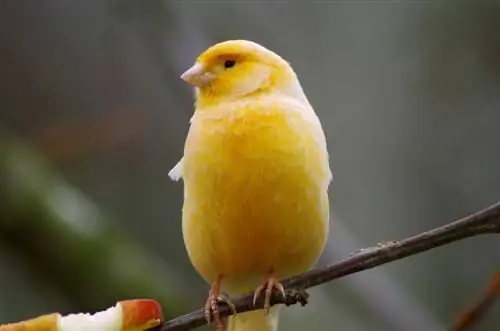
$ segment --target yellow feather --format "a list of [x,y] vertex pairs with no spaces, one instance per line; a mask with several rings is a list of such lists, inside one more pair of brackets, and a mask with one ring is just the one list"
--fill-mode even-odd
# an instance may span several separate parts
[[[321,125],[288,63],[264,48],[253,44],[246,48],[239,41],[230,48],[233,53],[240,51],[239,59],[241,66],[232,72],[220,71],[216,60],[221,54],[204,55],[200,57],[205,70],[212,70],[211,83],[198,89],[197,106],[186,141],[183,159],[172,171],[175,178],[182,176],[184,181],[183,234],[186,248],[192,264],[206,281],[213,282],[219,274],[223,276],[222,287],[232,295],[242,294],[255,289],[272,270],[278,278],[288,277],[311,268],[323,250],[329,230],[329,205],[327,192],[331,177],[325,138]],[[278,308],[273,308],[267,317],[262,311],[240,314],[237,319],[230,318],[230,331],[275,331],[278,324]],[[222,58],[227,58],[227,48],[222,47]],[[257,77],[248,73],[258,73]]]

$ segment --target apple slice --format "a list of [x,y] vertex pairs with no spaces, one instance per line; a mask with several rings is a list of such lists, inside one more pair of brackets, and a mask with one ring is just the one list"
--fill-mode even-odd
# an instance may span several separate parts
[[160,324],[163,320],[163,313],[160,305],[157,301],[149,299],[136,299],[134,300],[119,301],[122,311],[122,326],[121,331],[140,331],[149,329]]
[[39,317],[20,322],[0,325],[0,331],[105,331],[143,331],[158,325],[163,321],[163,315],[161,307],[157,301],[149,299],[137,299],[121,301],[114,306],[94,314],[82,313],[71,314],[63,316],[57,313],[39,316]]
[[56,313],[44,315],[31,319],[20,322],[6,324],[0,325],[0,331],[57,331],[58,322],[60,315]]

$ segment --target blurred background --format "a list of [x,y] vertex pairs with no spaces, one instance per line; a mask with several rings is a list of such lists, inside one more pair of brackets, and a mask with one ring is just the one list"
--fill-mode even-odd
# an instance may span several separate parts
[[[152,297],[162,302],[167,318],[202,307],[209,287],[195,272],[186,256],[181,234],[182,183],[171,182],[166,174],[181,157],[193,105],[191,89],[178,78],[202,50],[221,40],[250,39],[267,46],[291,62],[325,128],[335,177],[331,187],[332,234],[319,266],[335,262],[363,247],[416,234],[474,212],[500,199],[500,6],[496,2],[352,1],[159,1],[112,0],[94,1],[4,1],[0,1],[0,324],[56,311],[63,313],[101,310],[125,298]],[[284,309],[280,330],[415,331],[445,331],[459,311],[473,302],[500,264],[500,242],[496,236],[479,236],[335,281],[312,290],[309,306]],[[500,324],[500,303],[473,330],[496,330]]]

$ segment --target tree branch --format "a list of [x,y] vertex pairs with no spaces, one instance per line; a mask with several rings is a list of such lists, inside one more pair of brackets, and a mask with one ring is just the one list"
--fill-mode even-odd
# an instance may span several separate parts
[[[287,290],[287,296],[284,300],[277,295],[273,295],[272,304],[284,304],[289,305],[297,303],[306,304],[307,298],[306,289],[325,283],[344,276],[358,272],[442,246],[446,244],[481,234],[487,234],[500,233],[500,201],[493,205],[476,213],[451,223],[406,239],[382,243],[374,247],[363,249],[347,259],[323,268],[314,269],[305,273],[284,280],[283,284]],[[201,309],[165,322],[151,330],[160,331],[178,331],[192,329],[206,324],[203,311]],[[252,306],[253,294],[249,293],[233,301],[238,313],[262,308],[262,299],[256,306]],[[232,314],[227,306],[220,306],[221,316],[228,316]]]
[[464,331],[472,329],[473,326],[477,324],[486,313],[500,295],[500,272],[499,270],[490,281],[482,297],[469,308],[460,314],[457,319],[451,330],[454,331]]

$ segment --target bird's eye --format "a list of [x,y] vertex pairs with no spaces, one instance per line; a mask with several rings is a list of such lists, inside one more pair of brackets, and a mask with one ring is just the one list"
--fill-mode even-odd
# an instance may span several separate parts
[[224,68],[230,68],[234,67],[234,66],[236,63],[236,61],[232,60],[226,60],[224,63]]

